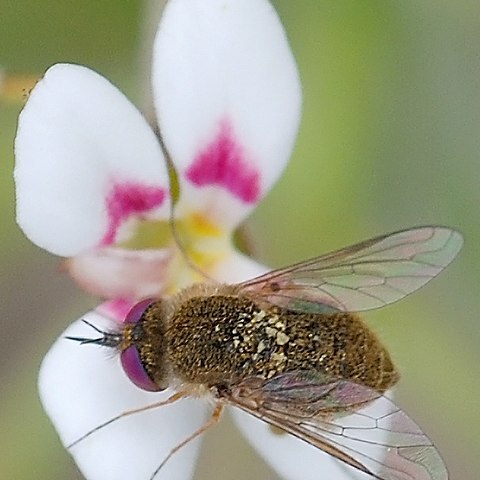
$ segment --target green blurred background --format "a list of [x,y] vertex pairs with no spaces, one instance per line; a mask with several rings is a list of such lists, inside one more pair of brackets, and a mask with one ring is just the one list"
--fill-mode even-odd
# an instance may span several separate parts
[[[480,167],[480,3],[476,0],[441,1],[386,0],[278,0],[274,2],[285,24],[301,73],[304,89],[304,115],[296,150],[285,175],[249,221],[262,260],[276,267],[389,231],[425,223],[445,224],[459,228],[466,236],[466,246],[459,260],[428,288],[401,303],[369,314],[368,319],[390,348],[403,374],[396,399],[432,436],[448,464],[452,480],[477,480],[480,467],[479,448],[480,416],[480,329],[477,317],[480,306],[477,283],[480,267],[478,214]],[[36,376],[40,360],[63,327],[96,303],[57,272],[58,260],[29,244],[15,224],[12,174],[15,125],[23,101],[7,98],[4,90],[0,103],[1,298],[0,307],[0,479],[81,479],[40,407],[36,391]],[[39,74],[55,62],[66,61],[88,65],[111,79],[141,107],[147,106],[146,58],[160,2],[104,0],[16,0],[0,0],[0,66],[6,74]],[[277,478],[239,437],[228,420],[207,435],[197,479]]]

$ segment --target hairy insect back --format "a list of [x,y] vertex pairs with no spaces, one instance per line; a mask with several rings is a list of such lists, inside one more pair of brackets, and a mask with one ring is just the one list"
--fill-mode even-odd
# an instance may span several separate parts
[[398,375],[389,355],[372,332],[357,315],[348,313],[317,314],[296,312],[269,305],[260,305],[254,296],[236,293],[234,287],[218,287],[209,294],[187,290],[178,298],[169,318],[165,337],[167,344],[167,356],[171,361],[174,374],[189,383],[204,383],[211,386],[219,384],[231,385],[251,376],[256,376],[267,379],[283,372],[302,370],[317,370],[333,376],[348,379],[382,392],[391,387],[398,380]]

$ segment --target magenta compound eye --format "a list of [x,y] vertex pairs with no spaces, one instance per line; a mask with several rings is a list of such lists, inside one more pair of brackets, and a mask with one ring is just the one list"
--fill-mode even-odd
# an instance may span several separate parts
[[144,340],[144,336],[142,326],[139,322],[147,308],[156,300],[148,299],[138,303],[130,310],[123,323],[134,325],[131,332],[132,344],[122,351],[120,355],[121,363],[124,370],[129,379],[138,387],[147,391],[157,391],[164,390],[153,381],[142,360],[141,351],[141,346]]
[[129,379],[138,387],[147,391],[160,391],[164,389],[161,388],[153,382],[146,370],[142,362],[140,354],[136,345],[132,345],[122,352],[120,357],[122,366]]
[[137,323],[141,318],[143,314],[151,304],[156,301],[153,299],[146,299],[134,305],[130,310],[124,319],[124,323]]

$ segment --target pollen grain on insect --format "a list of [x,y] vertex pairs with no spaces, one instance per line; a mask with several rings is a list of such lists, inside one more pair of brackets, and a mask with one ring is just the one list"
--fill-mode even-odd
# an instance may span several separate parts
[[276,336],[276,341],[277,345],[283,346],[284,345],[290,340],[290,337],[284,333],[283,332],[279,332]]
[[286,361],[286,357],[284,353],[282,352],[278,353],[273,353],[271,356],[271,360],[276,364],[280,365]]
[[267,327],[266,326],[265,331],[268,337],[275,337],[277,335],[278,331],[277,329],[271,327]]
[[257,346],[257,352],[258,354],[262,352],[266,349],[266,345],[264,341],[262,340],[261,339]]
[[279,318],[278,314],[272,314],[268,320],[268,324],[270,325],[273,325],[277,323],[279,319]]
[[254,314],[251,319],[251,322],[254,323],[260,322],[267,316],[267,312],[263,311],[265,310],[261,310],[259,311],[254,313]]

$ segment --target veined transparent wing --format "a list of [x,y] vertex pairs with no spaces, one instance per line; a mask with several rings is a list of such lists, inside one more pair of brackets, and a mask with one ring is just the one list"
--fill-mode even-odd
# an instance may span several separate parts
[[421,287],[440,273],[455,257],[463,245],[463,238],[460,233],[449,228],[438,226],[423,226],[380,236],[340,250],[284,268],[276,270],[240,284],[241,290],[272,304],[293,310],[317,313],[323,313],[334,310],[345,311],[362,311],[378,308],[397,301]]
[[447,469],[436,448],[415,422],[389,399],[370,389],[346,380],[334,380],[316,372],[299,371],[281,374],[269,380],[254,378],[248,379],[233,388],[225,400],[271,425],[276,426],[313,445],[354,468],[378,480],[448,480]]

